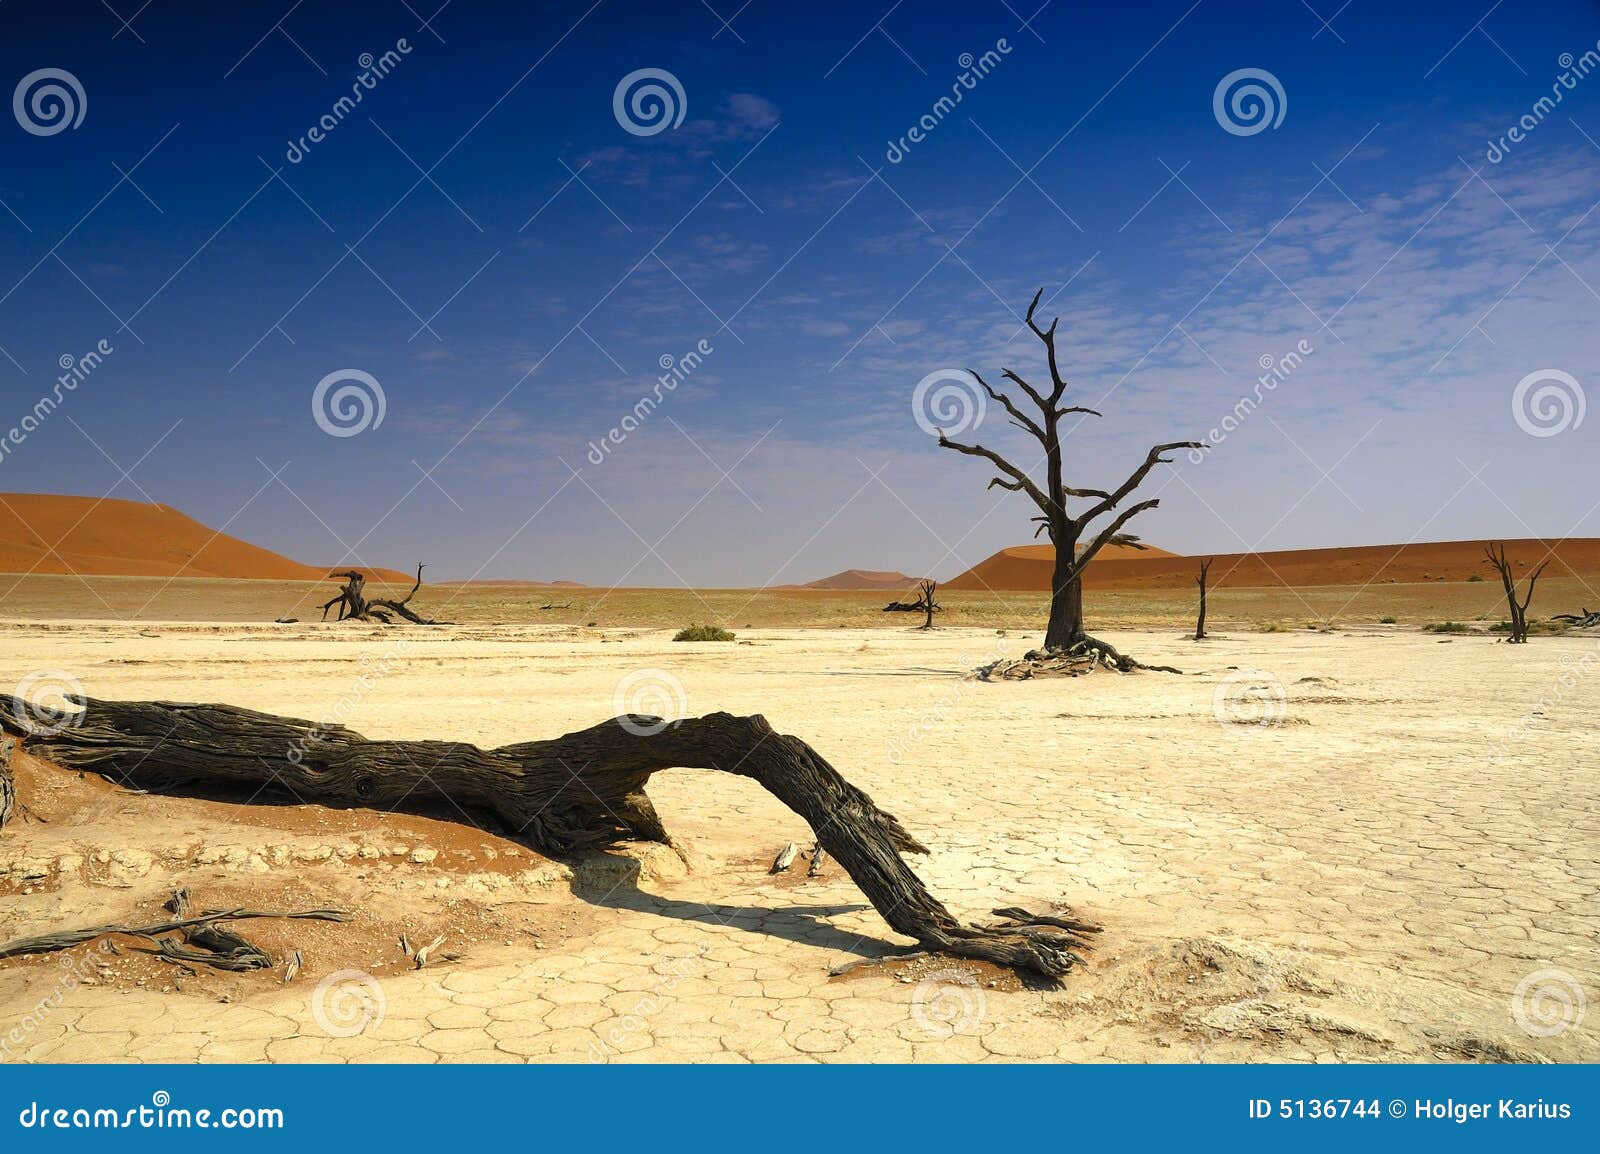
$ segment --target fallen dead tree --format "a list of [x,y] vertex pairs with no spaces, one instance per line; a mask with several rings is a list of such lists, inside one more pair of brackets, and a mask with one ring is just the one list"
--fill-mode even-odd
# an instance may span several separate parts
[[822,849],[843,867],[892,928],[929,949],[1058,978],[1079,961],[1095,927],[1063,928],[1059,916],[984,927],[960,922],[933,896],[900,855],[929,851],[803,740],[775,732],[763,717],[720,713],[674,722],[627,714],[562,737],[483,749],[457,741],[372,741],[348,729],[222,705],[72,698],[85,711],[69,724],[31,724],[37,708],[16,698],[0,699],[0,724],[25,736],[29,753],[71,768],[95,772],[122,786],[158,793],[242,796],[261,801],[289,795],[303,802],[413,811],[445,803],[448,814],[496,826],[549,856],[570,857],[631,839],[673,844],[644,788],[653,772],[670,768],[714,769],[754,780],[809,822]]
[[335,621],[355,620],[364,621],[377,621],[390,625],[396,616],[414,624],[425,625],[447,624],[422,617],[409,608],[409,603],[420,588],[423,564],[419,562],[414,586],[404,598],[398,600],[381,598],[369,599],[364,594],[365,575],[355,570],[330,575],[346,578],[338,595],[321,605],[322,620],[326,621],[328,610],[336,605],[340,607]]
[[1552,616],[1552,620],[1564,622],[1575,628],[1586,628],[1600,626],[1600,611],[1590,611],[1585,607],[1577,614],[1558,614]]

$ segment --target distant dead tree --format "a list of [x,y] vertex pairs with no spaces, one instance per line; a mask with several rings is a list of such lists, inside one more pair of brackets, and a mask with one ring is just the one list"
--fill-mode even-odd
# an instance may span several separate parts
[[1486,559],[1500,575],[1510,614],[1510,635],[1507,640],[1512,643],[1525,643],[1528,635],[1526,612],[1532,597],[1535,584],[1548,562],[1543,560],[1529,575],[1525,594],[1519,604],[1516,588],[1516,579],[1502,543],[1488,543],[1486,547]]
[[1208,559],[1201,562],[1196,582],[1199,590],[1199,599],[1197,623],[1194,635],[1194,641],[1201,641],[1205,636],[1206,607],[1208,572],[1214,559]]
[[336,621],[353,620],[369,621],[374,620],[391,625],[394,615],[415,624],[433,625],[442,623],[419,616],[407,606],[420,587],[423,564],[419,563],[415,582],[409,593],[402,599],[366,599],[364,592],[365,576],[360,572],[355,570],[330,575],[346,579],[338,595],[321,605],[323,622],[331,606],[339,605]]
[[[1038,534],[1047,531],[1055,552],[1045,650],[1062,655],[1094,655],[1124,672],[1139,664],[1086,633],[1083,621],[1082,576],[1088,564],[1108,544],[1141,546],[1137,537],[1122,529],[1137,514],[1159,506],[1153,497],[1121,509],[1103,529],[1091,534],[1090,524],[1113,511],[1140,486],[1156,465],[1172,461],[1162,454],[1181,448],[1206,449],[1201,442],[1174,442],[1154,445],[1141,465],[1114,490],[1069,487],[1064,480],[1062,418],[1075,414],[1102,416],[1092,408],[1061,403],[1069,386],[1060,369],[1056,340],[1057,317],[1044,329],[1034,319],[1043,291],[1042,287],[1027,308],[1026,325],[1044,345],[1051,384],[1042,392],[1009,368],[1002,368],[1002,376],[1020,389],[1038,411],[1037,419],[973,370],[967,370],[987,394],[1007,411],[1012,424],[1031,435],[1044,449],[1045,477],[1042,485],[1000,454],[981,445],[957,443],[940,430],[939,445],[990,462],[1000,473],[988,485],[1026,494],[1040,510]],[[1085,499],[1093,502],[1075,514],[1069,507],[1069,500]]]
[[924,579],[919,584],[920,597],[917,604],[925,613],[925,621],[921,629],[930,630],[934,628],[933,621],[933,615],[940,608],[935,601],[937,582],[932,579]]
[[1563,614],[1553,615],[1552,620],[1563,621],[1576,628],[1583,628],[1600,626],[1600,611],[1590,611],[1585,607],[1577,614]]

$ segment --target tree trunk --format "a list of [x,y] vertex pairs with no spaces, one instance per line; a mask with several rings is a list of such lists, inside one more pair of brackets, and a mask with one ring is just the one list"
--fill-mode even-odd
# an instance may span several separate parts
[[803,741],[776,733],[761,716],[737,717],[722,713],[672,723],[631,714],[561,737],[484,750],[458,741],[371,741],[350,730],[228,706],[72,699],[86,708],[78,723],[49,730],[15,723],[32,715],[27,704],[11,697],[4,723],[29,735],[29,752],[68,767],[97,772],[127,787],[159,792],[250,797],[276,789],[306,803],[413,810],[433,805],[452,818],[473,823],[489,818],[546,855],[571,856],[631,838],[671,842],[644,788],[652,772],[672,767],[720,770],[755,780],[810,823],[819,845],[843,867],[891,926],[930,949],[1059,977],[1081,958],[1072,950],[1089,945],[1082,935],[1097,928],[1068,919],[1046,917],[985,928],[960,922],[929,892],[900,854],[929,851]]
[[0,828],[2,830],[13,814],[15,803],[15,789],[11,766],[11,758],[16,745],[15,739],[8,735],[0,734]]
[[1066,649],[1084,640],[1087,636],[1084,628],[1081,574],[1075,571],[1076,540],[1070,539],[1056,543],[1053,572],[1051,605],[1044,646],[1046,650]]
[[1197,579],[1197,584],[1199,591],[1199,599],[1197,621],[1194,637],[1195,641],[1203,640],[1205,636],[1205,628],[1207,601],[1208,573],[1212,560],[1208,560],[1201,563]]

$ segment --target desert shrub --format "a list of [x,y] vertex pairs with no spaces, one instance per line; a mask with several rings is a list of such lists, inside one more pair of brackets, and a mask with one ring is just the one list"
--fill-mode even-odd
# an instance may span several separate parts
[[1446,634],[1462,634],[1471,632],[1471,627],[1463,623],[1451,621],[1423,625],[1423,632]]
[[1480,582],[1484,581],[1483,575],[1478,573],[1473,573],[1466,578],[1467,582]]
[[674,636],[673,640],[682,642],[689,641],[713,641],[730,642],[735,640],[736,635],[732,632],[714,625],[692,625],[681,630]]
[[1385,624],[1393,624],[1397,623],[1397,619],[1393,616],[1385,616],[1380,618],[1380,623]]
[[1286,631],[1285,627],[1280,623],[1276,622],[1266,622],[1258,625],[1257,631],[1263,633],[1277,633]]

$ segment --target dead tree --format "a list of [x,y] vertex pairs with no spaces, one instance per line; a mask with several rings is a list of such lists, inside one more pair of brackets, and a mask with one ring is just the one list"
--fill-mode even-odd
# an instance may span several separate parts
[[402,599],[366,599],[364,592],[365,576],[360,572],[355,570],[330,575],[347,579],[338,595],[321,605],[323,622],[331,606],[339,605],[336,621],[353,620],[369,621],[374,620],[391,625],[393,616],[398,616],[414,624],[433,625],[442,623],[419,616],[407,606],[420,587],[423,564],[419,563],[415,582],[409,593]]
[[1507,601],[1510,615],[1510,634],[1507,640],[1511,643],[1525,643],[1528,635],[1526,612],[1532,597],[1536,582],[1548,563],[1548,559],[1541,562],[1529,575],[1525,594],[1519,604],[1517,596],[1516,579],[1502,543],[1490,543],[1485,546],[1487,560],[1496,570],[1500,576]]
[[568,859],[629,839],[673,844],[644,788],[653,773],[670,768],[708,768],[753,779],[811,824],[819,846],[840,863],[893,929],[931,949],[1058,978],[1078,962],[1096,927],[1067,915],[1031,917],[1006,909],[1002,925],[980,926],[960,922],[928,890],[900,855],[929,851],[803,740],[776,733],[762,717],[720,713],[673,722],[630,714],[561,737],[484,749],[455,741],[372,741],[348,729],[223,705],[69,699],[85,712],[71,727],[52,726],[38,710],[20,699],[0,696],[3,726],[26,737],[28,752],[69,768],[97,773],[124,787],[155,793],[241,796],[257,802],[291,796],[302,802],[380,810],[438,810],[448,818],[501,827],[546,855]]
[[940,609],[935,600],[937,582],[932,579],[924,579],[919,584],[920,597],[917,604],[925,613],[925,622],[920,628],[924,630],[934,629],[933,614]]
[[1577,614],[1560,614],[1552,616],[1552,620],[1562,621],[1575,628],[1584,628],[1600,626],[1600,611],[1590,611],[1585,607]]
[[1214,559],[1208,559],[1201,562],[1196,581],[1199,592],[1199,598],[1197,622],[1193,640],[1198,641],[1203,640],[1206,635],[1205,631],[1208,572]]
[[[1051,586],[1051,605],[1044,646],[1049,653],[1070,656],[1090,654],[1124,672],[1139,664],[1084,631],[1081,577],[1089,563],[1107,544],[1139,545],[1137,537],[1122,530],[1138,514],[1157,507],[1160,501],[1152,498],[1118,509],[1158,464],[1172,463],[1165,453],[1182,448],[1206,449],[1200,442],[1174,442],[1155,445],[1129,477],[1113,490],[1079,488],[1066,484],[1063,445],[1066,432],[1061,427],[1062,419],[1075,414],[1098,417],[1102,414],[1085,406],[1063,404],[1068,385],[1060,367],[1056,342],[1057,317],[1044,329],[1034,319],[1043,291],[1041,287],[1028,307],[1025,324],[1044,345],[1050,380],[1048,389],[1039,389],[1010,369],[1002,368],[1002,376],[1023,392],[1039,414],[1035,417],[1004,392],[990,385],[976,370],[967,370],[987,394],[1007,411],[1011,423],[1037,440],[1044,450],[1045,476],[1042,483],[995,451],[980,445],[957,443],[940,431],[939,445],[990,462],[1000,473],[988,485],[1026,494],[1040,510],[1036,534],[1047,532],[1055,552]],[[1113,518],[1101,529],[1091,532],[1092,523],[1113,512]],[[1068,502],[1085,499],[1091,503],[1075,512]]]

